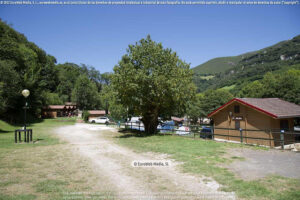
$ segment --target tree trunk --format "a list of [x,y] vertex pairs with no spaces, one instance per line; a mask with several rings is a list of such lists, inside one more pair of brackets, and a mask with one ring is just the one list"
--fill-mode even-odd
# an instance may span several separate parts
[[144,125],[145,133],[148,135],[155,134],[157,132],[158,120],[158,115],[156,114],[148,114],[150,115],[146,115],[140,120],[142,121]]

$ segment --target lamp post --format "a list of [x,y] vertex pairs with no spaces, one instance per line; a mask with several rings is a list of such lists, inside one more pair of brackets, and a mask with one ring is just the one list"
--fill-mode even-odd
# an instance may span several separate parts
[[28,108],[27,98],[30,94],[30,91],[28,89],[24,89],[22,92],[23,97],[24,95],[25,101],[25,106],[23,107],[24,109],[24,129],[19,129],[15,130],[15,143],[17,143],[19,138],[19,142],[21,142],[21,133],[24,132],[24,142],[27,142],[32,141],[32,129],[28,129],[27,131],[26,126],[26,111],[29,107]]
[[24,130],[26,134],[26,110],[28,109],[28,105],[27,98],[30,94],[30,91],[28,89],[24,89],[22,92],[22,94],[25,98],[24,114]]

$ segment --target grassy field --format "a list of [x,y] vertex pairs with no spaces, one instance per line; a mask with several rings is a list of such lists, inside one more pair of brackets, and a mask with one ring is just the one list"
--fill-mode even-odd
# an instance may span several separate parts
[[209,75],[207,76],[200,76],[200,80],[201,79],[209,80],[215,77],[213,75]]
[[258,150],[262,150],[261,148],[246,146],[242,146],[238,144],[222,143],[206,140],[196,140],[174,136],[162,136],[136,137],[132,137],[132,135],[123,135],[117,139],[118,143],[134,149],[139,152],[149,151],[170,154],[171,158],[184,163],[180,168],[185,172],[203,175],[214,178],[217,181],[224,186],[221,190],[228,191],[234,191],[240,199],[246,199],[300,199],[300,181],[296,179],[292,179],[275,176],[271,176],[261,179],[253,181],[246,181],[238,178],[231,172],[222,166],[227,163],[233,162],[236,159],[242,160],[244,158],[238,157],[226,157],[225,152],[227,148],[236,148],[237,152],[241,148],[254,148]]
[[0,200],[12,200],[51,199],[67,199],[65,198],[82,199],[88,197],[92,197],[96,198],[100,196],[109,198],[110,194],[109,189],[106,190],[104,186],[98,183],[102,177],[98,177],[91,166],[80,157],[76,155],[70,150],[70,146],[60,141],[51,133],[57,127],[65,125],[70,125],[75,123],[75,118],[61,118],[59,119],[48,119],[36,124],[31,124],[29,128],[33,128],[33,143],[14,143],[14,130],[19,128],[0,121]]
[[226,86],[220,89],[230,90],[234,89],[236,86],[237,85],[229,85],[231,86]]

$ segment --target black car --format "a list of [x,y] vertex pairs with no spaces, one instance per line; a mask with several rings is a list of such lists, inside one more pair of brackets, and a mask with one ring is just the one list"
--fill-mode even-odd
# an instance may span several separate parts
[[207,138],[212,139],[212,132],[211,127],[202,127],[202,130],[200,132],[200,138],[202,138],[206,139]]

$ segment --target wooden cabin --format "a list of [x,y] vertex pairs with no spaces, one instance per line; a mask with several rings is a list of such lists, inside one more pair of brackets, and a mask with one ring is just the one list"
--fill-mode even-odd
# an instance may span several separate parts
[[70,102],[66,102],[65,105],[50,105],[43,107],[42,112],[42,117],[45,118],[52,118],[63,117],[72,116],[76,115],[77,107],[76,103]]
[[88,120],[91,120],[96,118],[105,116],[111,113],[104,110],[89,110],[88,113],[89,111],[89,115]]
[[300,106],[277,98],[235,98],[213,111],[207,116],[213,119],[215,139],[227,140],[241,142],[241,133],[244,138],[243,142],[251,144],[255,144],[269,146],[280,146],[280,131],[284,132],[284,138],[285,144],[293,143],[299,141],[299,136],[294,134],[294,120],[300,117]]

